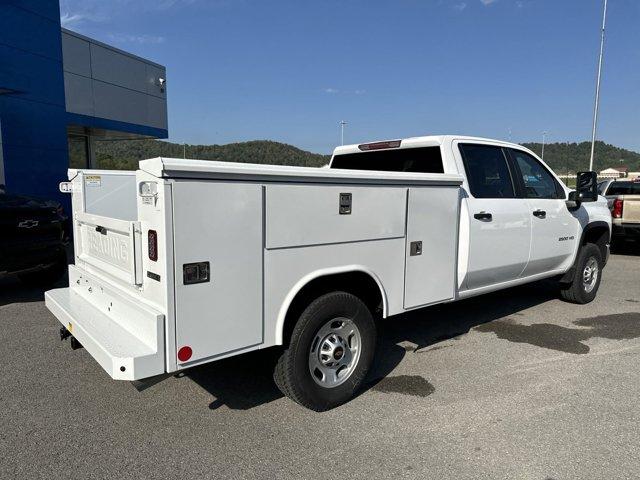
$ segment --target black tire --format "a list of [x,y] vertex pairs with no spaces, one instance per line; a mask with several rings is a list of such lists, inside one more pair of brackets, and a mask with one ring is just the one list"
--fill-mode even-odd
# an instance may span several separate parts
[[[572,282],[568,284],[562,285],[560,293],[563,299],[570,302],[578,304],[583,304],[590,303],[596,296],[602,276],[603,261],[600,249],[594,244],[588,243],[580,249],[576,263],[576,271]],[[594,259],[598,266],[597,277],[590,288],[584,281],[584,277],[586,266]]]
[[[289,344],[280,357],[274,370],[274,380],[279,389],[287,396],[299,404],[314,411],[325,411],[342,404],[351,399],[361,386],[368,372],[373,360],[376,342],[376,328],[374,320],[368,308],[358,297],[346,292],[333,292],[321,296],[315,300],[303,311],[293,330]],[[330,387],[320,385],[311,372],[311,361],[312,343],[315,349],[320,347],[316,338],[326,326],[336,319],[346,319],[357,328],[360,337],[358,358],[352,361],[348,376],[340,384]]]
[[18,274],[18,277],[23,284],[32,287],[48,287],[54,284],[66,273],[68,265],[65,251],[61,251],[57,255],[53,264],[43,269],[34,270]]

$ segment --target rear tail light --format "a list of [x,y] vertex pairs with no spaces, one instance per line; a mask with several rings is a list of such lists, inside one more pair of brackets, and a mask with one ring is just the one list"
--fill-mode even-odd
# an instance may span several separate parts
[[622,218],[623,214],[623,200],[619,199],[615,199],[613,203],[612,213],[612,217],[615,218]]
[[149,259],[153,261],[157,261],[158,257],[157,233],[155,230],[154,230],[148,230],[148,253]]

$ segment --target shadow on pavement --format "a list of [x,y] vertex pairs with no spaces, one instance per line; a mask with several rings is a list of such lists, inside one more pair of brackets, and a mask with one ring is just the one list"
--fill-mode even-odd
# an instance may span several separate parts
[[[425,377],[412,375],[390,376],[408,352],[426,354],[430,351],[451,346],[438,344],[465,334],[478,325],[511,316],[521,315],[520,311],[557,298],[557,287],[551,282],[538,282],[529,285],[454,303],[431,307],[388,318],[379,323],[379,342],[376,359],[363,390],[373,389],[383,393],[392,392],[425,397],[436,390]],[[280,351],[277,347],[222,360],[186,371],[185,375],[197,383],[216,399],[209,405],[212,410],[224,405],[232,409],[246,410],[273,401],[283,396],[273,382],[272,373]]]

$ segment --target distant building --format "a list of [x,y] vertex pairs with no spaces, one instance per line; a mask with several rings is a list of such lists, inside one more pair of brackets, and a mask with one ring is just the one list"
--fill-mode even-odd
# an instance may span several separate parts
[[627,177],[629,173],[628,171],[628,167],[624,166],[619,167],[614,167],[608,168],[599,172],[598,176],[601,178],[623,178]]
[[5,184],[8,193],[24,194],[61,199],[57,183],[66,180],[67,168],[96,168],[93,145],[98,140],[167,137],[166,76],[165,67],[65,29],[61,29],[59,3],[54,0],[6,0],[0,2],[0,184]]

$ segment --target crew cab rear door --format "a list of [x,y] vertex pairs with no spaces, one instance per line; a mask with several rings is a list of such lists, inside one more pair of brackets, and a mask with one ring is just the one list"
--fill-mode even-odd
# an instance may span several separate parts
[[[468,222],[468,232],[469,240],[466,278],[466,289],[476,289],[506,282],[520,277],[528,262],[531,231],[531,216],[526,199],[518,198],[510,163],[505,150],[499,146],[477,143],[459,143],[458,147],[461,154],[467,179],[464,186],[467,191],[467,198],[462,201],[466,204],[467,215],[461,215],[461,222]],[[461,226],[463,232],[466,226]]]

